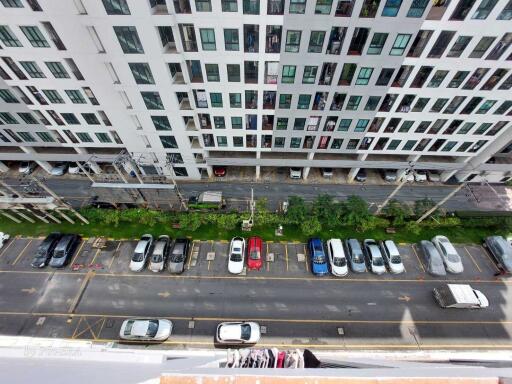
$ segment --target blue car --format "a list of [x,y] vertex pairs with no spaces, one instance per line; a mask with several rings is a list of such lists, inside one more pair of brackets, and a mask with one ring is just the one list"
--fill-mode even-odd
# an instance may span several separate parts
[[328,274],[328,267],[327,260],[324,248],[321,239],[317,238],[313,238],[308,241],[308,245],[311,263],[311,269],[314,275],[321,276]]

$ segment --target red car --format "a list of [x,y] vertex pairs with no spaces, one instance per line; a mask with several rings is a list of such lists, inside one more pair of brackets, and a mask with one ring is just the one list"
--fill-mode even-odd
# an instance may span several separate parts
[[226,174],[226,167],[220,166],[215,166],[217,167],[213,167],[213,174],[217,177],[224,177]]
[[260,270],[263,264],[262,254],[262,250],[263,244],[261,237],[252,237],[248,239],[248,250],[247,255],[248,255],[247,259],[248,269],[253,270]]

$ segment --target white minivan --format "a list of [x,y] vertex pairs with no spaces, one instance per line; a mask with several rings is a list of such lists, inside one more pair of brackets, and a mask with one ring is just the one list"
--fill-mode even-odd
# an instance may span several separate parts
[[300,168],[290,168],[290,178],[293,179],[301,179],[302,175],[302,169]]
[[347,258],[346,258],[342,241],[339,239],[331,239],[326,242],[327,248],[326,246],[330,265],[331,273],[336,276],[347,276],[348,272]]

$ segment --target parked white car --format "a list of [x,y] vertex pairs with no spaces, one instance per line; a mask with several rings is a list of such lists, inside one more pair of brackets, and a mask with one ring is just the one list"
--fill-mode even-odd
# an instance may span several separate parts
[[455,248],[446,236],[438,235],[433,238],[432,242],[435,246],[440,254],[444,264],[447,272],[455,274],[459,274],[463,272],[463,265],[460,256]]
[[68,163],[62,162],[60,163],[56,163],[50,171],[51,175],[56,176],[60,176],[64,175],[67,171],[68,167]]
[[366,253],[366,257],[369,269],[374,273],[378,275],[386,273],[385,263],[379,248],[375,240],[371,239],[365,239],[363,243],[364,247],[364,252]]
[[166,319],[128,319],[123,322],[119,334],[120,339],[134,341],[165,341],[171,335],[173,327],[173,323]]
[[22,162],[20,163],[18,171],[23,174],[28,175],[32,173],[35,169],[37,166],[38,165],[34,162],[29,161],[27,162]]
[[254,322],[222,322],[217,327],[215,338],[218,343],[233,344],[253,344],[259,341],[261,335],[259,323]]
[[170,240],[169,236],[165,235],[161,235],[157,240],[150,259],[149,269],[153,272],[160,272],[164,270],[166,262],[168,257],[169,251]]
[[228,271],[233,274],[238,274],[242,273],[244,267],[245,255],[245,239],[241,237],[234,237],[231,241],[229,252],[228,265]]
[[4,245],[4,244],[9,240],[10,236],[9,234],[2,232],[0,232],[0,250]]
[[391,240],[387,240],[385,241],[381,241],[380,245],[384,259],[387,265],[390,272],[394,274],[399,274],[404,272],[405,270],[399,251],[395,243]]
[[419,183],[423,183],[427,181],[427,172],[424,170],[419,170],[414,173],[414,180]]
[[138,272],[143,270],[147,260],[151,246],[153,242],[153,236],[149,234],[144,234],[141,238],[137,244],[132,257],[129,267],[131,271]]
[[348,268],[347,259],[344,251],[343,242],[339,239],[331,239],[327,241],[326,246],[330,265],[331,273],[336,276],[346,276],[348,273]]

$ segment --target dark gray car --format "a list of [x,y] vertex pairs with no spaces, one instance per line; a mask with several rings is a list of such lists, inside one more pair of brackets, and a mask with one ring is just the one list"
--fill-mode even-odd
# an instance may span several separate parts
[[419,242],[426,261],[427,267],[427,272],[435,276],[446,276],[446,271],[444,265],[443,260],[437,249],[431,241],[423,240]]
[[36,254],[31,264],[32,267],[37,268],[44,268],[48,263],[52,257],[55,248],[62,236],[59,232],[54,232],[47,236],[39,246],[36,252]]
[[169,264],[168,268],[170,273],[181,274],[184,270],[184,266],[186,262],[188,254],[189,243],[189,239],[176,239],[171,252],[169,259]]
[[485,239],[485,245],[490,252],[497,263],[504,271],[508,273],[512,273],[512,246],[506,239],[501,236],[490,236]]
[[50,267],[57,268],[62,268],[68,263],[75,251],[80,239],[79,235],[73,234],[65,234],[60,240],[56,246],[54,250],[53,255],[49,263]]

